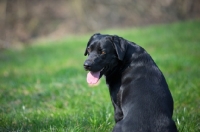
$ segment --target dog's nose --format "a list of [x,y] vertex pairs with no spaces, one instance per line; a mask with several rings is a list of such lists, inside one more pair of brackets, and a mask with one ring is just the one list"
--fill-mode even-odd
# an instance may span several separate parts
[[84,63],[84,67],[87,71],[88,70],[91,68],[91,64],[87,62]]

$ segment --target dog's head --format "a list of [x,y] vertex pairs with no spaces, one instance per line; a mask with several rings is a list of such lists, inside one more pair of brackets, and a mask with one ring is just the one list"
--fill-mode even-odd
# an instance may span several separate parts
[[94,34],[90,39],[87,45],[84,56],[88,55],[88,57],[85,61],[84,64],[84,68],[89,71],[88,75],[87,76],[87,82],[92,85],[92,84],[96,84],[103,74],[105,75],[116,67],[120,61],[122,61],[125,55],[126,50],[127,46],[124,39],[119,38],[118,36],[104,35],[97,33],[99,34]]

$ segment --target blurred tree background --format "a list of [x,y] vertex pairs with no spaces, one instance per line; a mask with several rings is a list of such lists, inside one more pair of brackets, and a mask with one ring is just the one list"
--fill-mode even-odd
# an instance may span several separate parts
[[195,19],[200,18],[200,0],[131,0],[0,0],[0,48],[10,47],[16,44],[28,44],[33,40],[38,38],[45,37],[57,38],[62,37],[73,34],[77,35],[89,32],[93,32],[109,28],[123,28],[139,26],[144,26],[152,24],[171,23],[171,22],[180,21],[191,19]]

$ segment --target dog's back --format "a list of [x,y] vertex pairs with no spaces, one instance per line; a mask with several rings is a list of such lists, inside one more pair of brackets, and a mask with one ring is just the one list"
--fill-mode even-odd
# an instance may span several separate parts
[[[128,41],[127,42],[127,48],[126,53],[123,60],[126,65],[123,65],[126,67],[122,72],[120,77],[122,81],[121,82],[121,86],[119,90],[121,97],[121,108],[123,112],[123,119],[117,123],[115,129],[114,127],[114,131],[118,132],[120,130],[126,132],[133,131],[137,132],[141,131],[147,132],[145,131],[160,132],[176,132],[177,130],[174,121],[172,120],[173,110],[173,100],[167,84],[165,79],[162,73],[157,66],[151,57],[144,49],[137,45]],[[126,62],[129,62],[128,67]]]

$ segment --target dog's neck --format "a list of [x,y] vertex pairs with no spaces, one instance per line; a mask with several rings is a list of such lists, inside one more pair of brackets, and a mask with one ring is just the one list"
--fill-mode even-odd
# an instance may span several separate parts
[[106,80],[110,80],[109,81],[114,79],[118,76],[121,76],[125,70],[126,71],[129,68],[135,65],[136,64],[141,64],[148,65],[149,61],[150,63],[154,63],[152,59],[146,51],[141,47],[133,43],[133,44],[128,45],[128,50],[127,50],[125,55],[122,61],[120,60],[118,60],[117,65],[111,69],[105,74],[104,74],[106,78]]
[[[115,76],[121,73],[121,71],[120,70],[121,68],[119,67],[118,66],[114,67],[108,71],[106,74],[104,74],[106,78],[106,79],[112,79]],[[120,65],[119,63],[118,65]],[[119,62],[120,63],[120,62]]]

